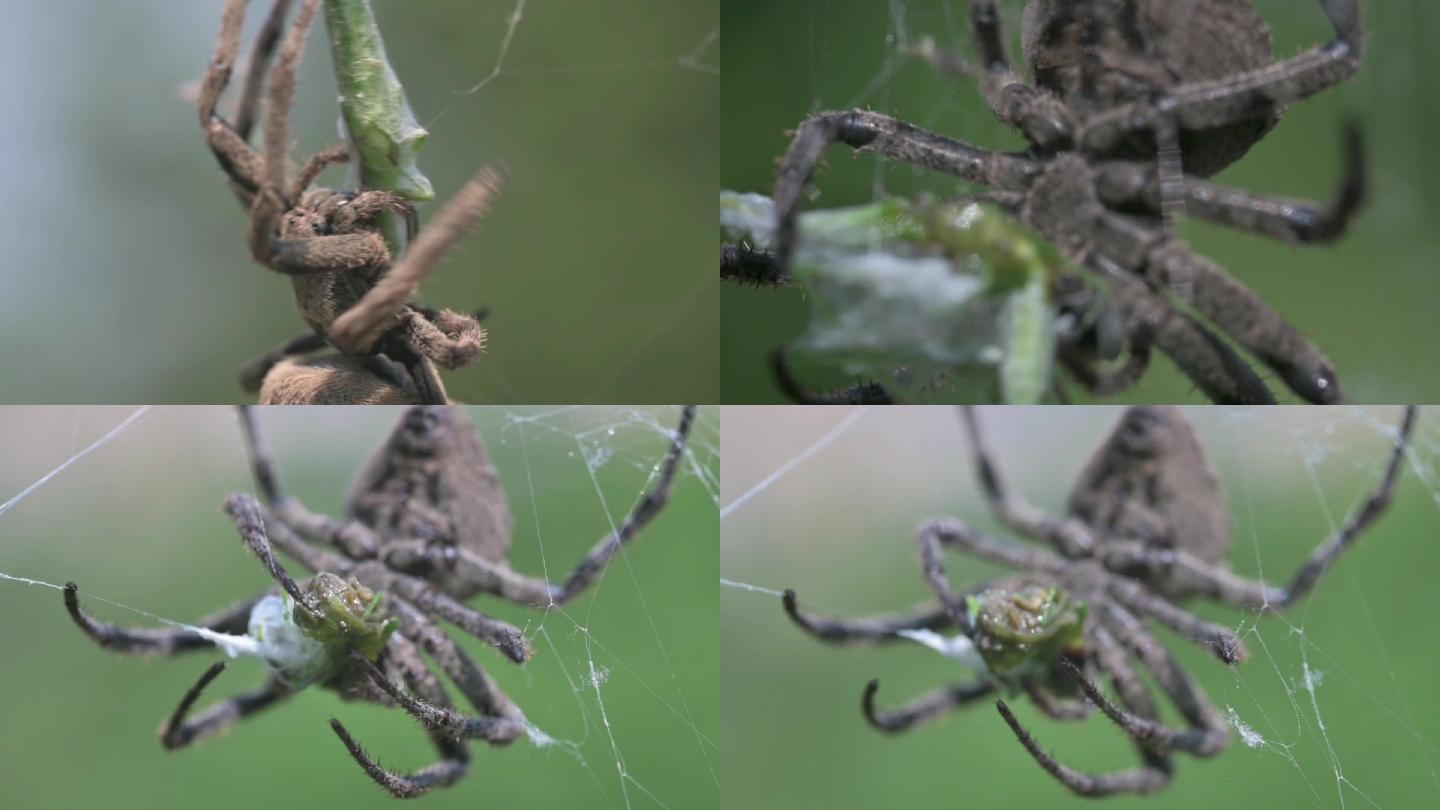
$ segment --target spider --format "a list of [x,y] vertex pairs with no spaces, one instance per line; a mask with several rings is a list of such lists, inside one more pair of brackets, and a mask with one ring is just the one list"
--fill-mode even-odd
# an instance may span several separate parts
[[[248,0],[226,0],[218,45],[204,78],[199,98],[199,121],[207,141],[239,201],[250,211],[248,242],[256,261],[291,278],[298,310],[311,329],[249,363],[240,375],[242,386],[253,392],[277,364],[286,377],[307,369],[322,376],[364,375],[363,386],[379,390],[364,401],[446,404],[447,397],[434,365],[455,369],[474,361],[484,349],[485,333],[476,317],[448,310],[406,305],[423,276],[488,210],[503,181],[503,169],[484,167],[441,209],[427,228],[418,232],[415,208],[400,195],[381,190],[341,191],[308,188],[327,167],[350,160],[350,148],[343,144],[321,150],[291,175],[287,156],[290,116],[296,90],[298,65],[321,0],[305,0],[283,44],[279,42],[291,0],[277,0],[257,40],[233,122],[218,114],[215,107],[229,80],[237,54]],[[387,213],[405,217],[411,242],[395,266],[376,220]],[[265,73],[278,44],[281,48],[268,81],[263,153],[248,143],[266,82]],[[298,402],[292,395],[309,389],[283,380],[264,392],[266,403]],[[308,365],[294,359],[330,345],[342,353]]]
[[[1006,486],[985,445],[974,414],[964,411],[978,477],[999,522],[1021,535],[1043,542],[1049,549],[1024,547],[990,537],[953,518],[931,519],[917,528],[922,574],[938,601],[901,615],[838,619],[803,612],[792,589],[783,593],[783,608],[796,625],[822,641],[839,644],[876,644],[909,638],[979,664],[981,679],[942,687],[891,711],[876,708],[877,680],[869,681],[862,698],[863,714],[875,729],[894,734],[1001,691],[1026,694],[1042,713],[1059,720],[1083,719],[1097,707],[1136,742],[1141,766],[1097,775],[1075,771],[1044,751],[1002,698],[995,705],[1022,745],[1043,768],[1073,792],[1091,797],[1162,789],[1173,775],[1172,752],[1205,757],[1221,752],[1230,742],[1226,723],[1205,694],[1143,624],[1146,617],[1211,650],[1223,663],[1236,664],[1248,656],[1243,643],[1228,628],[1199,619],[1174,603],[1199,596],[1251,611],[1279,611],[1305,597],[1340,554],[1354,544],[1389,505],[1417,415],[1414,406],[1406,408],[1380,483],[1348,522],[1314,551],[1283,588],[1232,573],[1226,560],[1230,539],[1229,512],[1217,478],[1189,423],[1177,409],[1165,407],[1130,408],[1078,477],[1065,518],[1049,517]],[[948,582],[941,556],[945,547],[1023,572],[956,593]],[[1185,719],[1183,729],[1164,724],[1140,669],[1148,672]],[[1095,685],[1097,674],[1109,677],[1118,695],[1118,706]],[[948,627],[960,632],[953,640],[934,632]]]
[[[774,284],[785,284],[796,244],[797,215],[817,165],[833,144],[954,176],[992,189],[973,198],[999,205],[1034,228],[1109,287],[1104,296],[1080,278],[1061,276],[1052,292],[1058,311],[1077,327],[1061,333],[1057,359],[1081,386],[1101,396],[1116,393],[1142,376],[1153,346],[1168,355],[1208,398],[1218,402],[1271,403],[1274,396],[1247,363],[1189,307],[1274,372],[1299,397],[1315,403],[1337,403],[1343,396],[1332,363],[1315,345],[1245,286],[1176,237],[1163,216],[1176,202],[1196,217],[1296,244],[1326,243],[1343,235],[1365,194],[1366,176],[1359,130],[1346,128],[1343,179],[1324,206],[1217,186],[1203,180],[1239,159],[1279,121],[1286,105],[1335,86],[1358,71],[1364,37],[1358,0],[1319,0],[1336,34],[1331,42],[1274,62],[1269,28],[1249,0],[1031,0],[1025,4],[1021,40],[1033,84],[1027,84],[1012,68],[994,0],[971,0],[970,33],[982,63],[975,70],[927,39],[914,53],[942,72],[974,78],[989,109],[1030,143],[1025,152],[1006,153],[979,148],[864,109],[815,113],[801,124],[780,163],[775,189],[776,225],[773,257],[748,258],[741,277],[755,284],[757,272]],[[1128,351],[1128,360],[1111,369],[1106,363]],[[856,399],[846,391],[817,401]],[[731,278],[741,262],[730,256]],[[1177,155],[1185,175],[1167,157]]]
[[[654,482],[619,527],[596,544],[560,585],[517,572],[508,565],[512,520],[498,474],[466,413],[458,408],[417,406],[407,411],[358,476],[350,492],[345,516],[340,521],[310,511],[282,488],[249,408],[241,408],[246,445],[263,505],[248,494],[230,494],[223,506],[245,543],[283,590],[278,598],[273,588],[198,622],[204,630],[235,634],[255,626],[269,600],[289,596],[298,626],[331,625],[331,636],[363,623],[366,631],[348,642],[319,683],[344,697],[401,707],[421,722],[439,753],[440,761],[408,775],[387,772],[362,749],[338,719],[330,726],[366,774],[396,797],[410,797],[457,782],[469,768],[468,740],[507,745],[528,729],[524,715],[477,662],[440,629],[442,619],[490,644],[511,661],[524,664],[533,654],[523,632],[462,602],[483,592],[542,610],[573,600],[599,578],[612,558],[666,506],[687,441],[695,407],[685,407]],[[190,718],[190,711],[202,691],[226,668],[224,661],[211,664],[161,727],[160,740],[167,749],[183,748],[221,732],[250,715],[280,703],[304,686],[272,662],[272,675],[261,689],[225,699]],[[65,586],[64,603],[79,628],[101,647],[118,653],[168,656],[216,647],[211,639],[187,629],[131,629],[98,622],[81,610],[76,583]],[[423,649],[480,714],[470,717],[454,709],[439,679],[419,655]],[[298,584],[274,556],[275,548],[318,576]],[[336,605],[352,608],[334,617]]]

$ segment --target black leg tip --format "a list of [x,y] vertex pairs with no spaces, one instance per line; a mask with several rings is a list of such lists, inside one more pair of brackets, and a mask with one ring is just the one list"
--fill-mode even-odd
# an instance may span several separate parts
[[222,507],[223,512],[238,524],[244,524],[241,528],[249,528],[257,526],[263,529],[263,523],[259,503],[250,495],[243,493],[232,493],[225,498]]
[[1224,634],[1216,639],[1214,643],[1214,651],[1221,661],[1227,664],[1236,664],[1245,661],[1248,657],[1248,650],[1238,638],[1229,634]]
[[782,595],[782,604],[786,613],[793,619],[798,620],[797,609],[797,595],[794,589],[786,588]]
[[75,582],[71,581],[65,584],[63,591],[63,599],[67,609],[75,620],[82,628],[86,626],[84,619],[80,612],[78,597],[78,586]]
[[801,387],[790,369],[788,350],[781,348],[772,350],[769,357],[771,374],[774,381],[783,394],[794,403],[805,404],[806,398]]
[[879,679],[871,679],[867,683],[864,689],[862,697],[862,704],[867,716],[871,716],[873,719],[874,698],[878,690],[879,684]]
[[884,730],[888,730],[882,722],[876,717],[875,698],[879,685],[878,679],[872,679],[867,682],[862,695],[862,712],[867,721],[874,727]]
[[1343,133],[1347,158],[1351,160],[1359,160],[1363,158],[1363,147],[1364,141],[1363,130],[1358,117],[1351,115],[1346,118],[1343,125]]
[[193,693],[197,694],[229,667],[228,663],[222,659],[211,664],[192,689]]
[[507,632],[497,646],[504,655],[515,663],[524,664],[532,657],[533,651],[523,634],[518,631]]

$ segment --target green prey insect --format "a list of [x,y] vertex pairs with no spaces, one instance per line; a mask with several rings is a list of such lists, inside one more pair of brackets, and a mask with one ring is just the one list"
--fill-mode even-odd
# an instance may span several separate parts
[[[1004,403],[1037,404],[1051,390],[1059,317],[1052,289],[1062,274],[1076,273],[1055,248],[998,206],[972,201],[907,200],[889,196],[863,206],[808,212],[800,216],[793,272],[782,282],[803,288],[812,311],[805,333],[792,349],[855,374],[883,378],[896,394],[924,394],[923,388],[932,388],[964,370],[981,369],[996,379]],[[732,254],[757,256],[772,247],[773,201],[759,195],[721,192],[723,238],[746,246],[729,245]],[[760,284],[776,283],[748,275],[743,260],[721,274],[730,280]]]
[[1081,653],[1083,646],[1083,628],[1088,606],[1073,601],[1069,594],[1056,587],[1030,584],[1015,590],[997,588],[966,597],[966,611],[972,627],[970,637],[992,676],[1012,684],[1012,691],[1025,679],[1047,674],[1064,655]]
[[1074,692],[1073,688],[1065,687],[1068,679],[1061,669],[1061,661],[1068,659],[1080,660],[1084,653],[1084,630],[1089,607],[1056,585],[1029,580],[1021,581],[1005,580],[964,598],[964,612],[968,630],[952,637],[947,637],[928,629],[901,629],[896,634],[922,644],[966,665],[1012,695],[1026,691],[1034,684],[1045,684],[1062,692]]
[[257,602],[251,613],[247,637],[253,641],[253,647],[243,650],[263,659],[277,678],[294,691],[332,678],[346,665],[353,650],[374,664],[399,623],[382,609],[383,595],[366,588],[353,577],[347,579],[322,571],[301,587],[310,604],[319,607],[317,611],[302,609],[297,612],[295,601],[288,595],[268,595]]

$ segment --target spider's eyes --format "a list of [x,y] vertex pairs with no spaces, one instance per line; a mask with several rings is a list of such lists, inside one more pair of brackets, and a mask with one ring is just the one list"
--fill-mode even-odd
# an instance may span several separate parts
[[1115,437],[1127,451],[1133,454],[1144,454],[1152,451],[1166,418],[1163,410],[1151,407],[1135,407],[1128,410],[1122,420]]
[[1147,408],[1138,408],[1130,414],[1126,421],[1125,428],[1127,432],[1138,438],[1147,435],[1159,421],[1158,414]]
[[424,408],[415,408],[404,417],[403,429],[411,438],[424,439],[430,438],[438,432],[440,421],[439,416],[431,410]]

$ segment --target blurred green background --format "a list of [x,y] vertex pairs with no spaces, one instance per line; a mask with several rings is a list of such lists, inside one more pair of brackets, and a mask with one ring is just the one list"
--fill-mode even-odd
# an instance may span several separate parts
[[[464,310],[489,307],[490,350],[475,366],[446,375],[452,396],[462,401],[539,403],[716,401],[718,314],[713,242],[718,131],[718,0],[616,0],[604,4],[529,0],[498,77],[469,94],[495,67],[515,0],[374,1],[389,54],[431,139],[419,160],[443,202],[482,164],[503,157],[513,173],[491,216],[442,263],[421,290],[425,301]],[[246,397],[233,380],[240,363],[303,331],[285,279],[251,262],[245,242],[246,221],[202,139],[190,97],[213,52],[223,2],[61,0],[13,5],[0,29],[0,101],[7,113],[0,148],[6,156],[0,238],[7,247],[0,288],[0,401],[85,403],[238,402]],[[293,136],[296,158],[337,141],[336,91],[322,25],[317,25],[306,54]],[[245,49],[269,8],[269,1],[251,3]],[[348,186],[344,168],[321,177],[322,185]]]
[[[1281,124],[1240,162],[1215,178],[1219,183],[1271,194],[1324,199],[1338,179],[1341,123],[1346,116],[1360,117],[1373,173],[1371,198],[1352,231],[1336,246],[1301,249],[1189,220],[1182,231],[1201,252],[1221,263],[1317,343],[1332,358],[1351,402],[1431,402],[1440,398],[1440,354],[1410,350],[1432,344],[1432,308],[1440,296],[1440,238],[1432,225],[1440,211],[1434,189],[1440,182],[1440,162],[1427,138],[1440,124],[1433,86],[1440,77],[1440,59],[1428,39],[1440,24],[1440,9],[1423,0],[1364,2],[1368,35],[1367,61],[1358,77],[1342,87],[1292,107]],[[771,193],[777,160],[788,144],[786,132],[815,110],[868,107],[980,146],[999,149],[1022,148],[1023,141],[988,112],[972,83],[938,75],[924,64],[897,54],[898,47],[930,34],[944,47],[968,53],[968,4],[959,0],[898,0],[858,3],[723,0],[722,23],[728,45],[723,55],[721,188]],[[765,355],[801,334],[807,305],[797,290],[757,290],[726,284],[723,292],[722,385],[726,402],[777,402],[781,395],[771,381]],[[874,160],[837,146],[828,153],[830,169],[817,177],[818,196],[808,207],[834,207],[870,201],[876,193],[951,195],[959,188],[952,178]],[[1288,56],[1332,36],[1325,17],[1315,0],[1256,0],[1255,5],[1270,23],[1278,56]],[[1202,395],[1163,358],[1123,402],[1202,402]],[[851,384],[855,380],[806,366],[804,379],[817,386]],[[1011,37],[1018,41],[1020,0],[1000,3]]]
[[[501,750],[477,745],[468,778],[421,800],[426,807],[718,807],[717,556],[718,409],[702,409],[672,502],[587,595],[547,616],[480,595],[471,604],[525,629],[535,648],[534,660],[518,668],[484,645],[450,630],[542,730],[567,744],[542,750],[523,740]],[[359,770],[327,726],[329,717],[340,717],[370,752],[391,768],[408,770],[433,762],[434,752],[417,724],[405,715],[312,689],[190,749],[167,753],[154,731],[218,652],[149,660],[106,653],[71,624],[57,591],[0,581],[0,782],[4,807],[394,807],[394,801]],[[73,579],[87,592],[178,620],[192,620],[270,585],[263,569],[245,550],[219,508],[227,492],[253,490],[235,416],[229,408],[159,408],[0,516],[0,572],[60,583]],[[511,560],[516,570],[559,578],[631,507],[663,453],[679,408],[534,410],[470,409],[503,479],[516,524]],[[285,484],[315,510],[339,515],[351,475],[397,418],[395,409],[268,409],[259,416]],[[0,408],[1,504],[123,420],[129,408]],[[202,704],[261,684],[264,665],[246,658],[233,664],[201,697]],[[106,621],[154,623],[90,599],[85,606]],[[591,659],[602,676],[603,719],[587,677]],[[629,776],[622,792],[617,757]]]
[[[1260,617],[1205,602],[1187,603],[1197,614],[1242,630],[1252,658],[1232,670],[1169,631],[1156,631],[1223,713],[1230,707],[1270,745],[1249,749],[1236,737],[1228,750],[1208,761],[1178,754],[1174,782],[1156,797],[1105,799],[1106,808],[1341,807],[1375,806],[1389,808],[1434,807],[1440,797],[1440,696],[1433,688],[1440,638],[1431,617],[1435,572],[1440,570],[1435,468],[1440,419],[1424,412],[1393,508],[1334,567],[1311,596],[1281,617]],[[936,686],[973,677],[960,666],[917,644],[848,648],[823,645],[791,625],[776,596],[723,587],[721,646],[725,802],[736,808],[981,808],[1098,806],[1070,794],[1031,760],[987,700],[893,738],[873,731],[861,717],[859,696],[869,678],[880,679],[879,705],[890,707]],[[953,515],[1001,537],[980,496],[959,419],[951,407],[872,409],[803,461],[799,458],[851,415],[850,408],[725,408],[721,573],[729,581],[778,591],[791,586],[812,609],[854,616],[902,609],[932,599],[920,576],[912,531],[926,517]],[[1235,524],[1230,558],[1237,573],[1282,582],[1377,483],[1398,408],[1187,409],[1224,482]],[[981,409],[985,434],[1007,480],[1043,509],[1058,515],[1077,470],[1116,422],[1118,408]],[[1132,767],[1137,757],[1124,734],[1099,714],[1079,724],[1047,720],[1023,698],[1011,703],[1042,745],[1073,767],[1095,772]],[[998,569],[951,553],[946,564],[956,586],[985,581]],[[1319,716],[1301,685],[1305,666],[1323,675],[1315,691]],[[738,507],[731,504],[790,461],[796,465]]]

